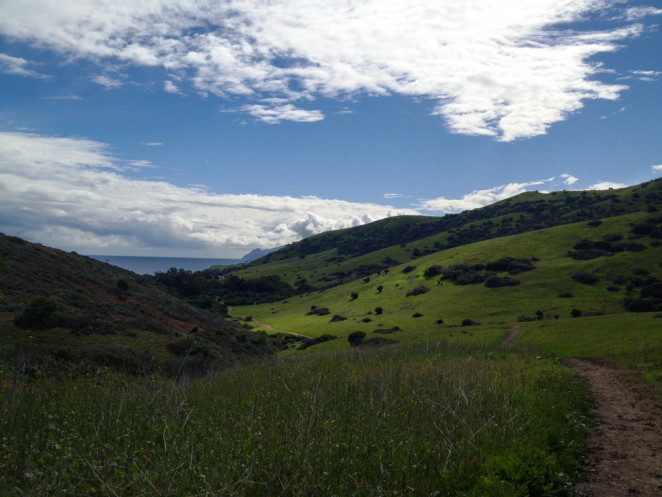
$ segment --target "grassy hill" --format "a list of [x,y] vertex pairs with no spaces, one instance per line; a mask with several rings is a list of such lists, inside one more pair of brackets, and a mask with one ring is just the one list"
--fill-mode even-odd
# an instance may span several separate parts
[[[647,364],[651,372],[662,368],[662,349],[660,345],[662,321],[656,320],[662,310],[662,215],[642,212],[607,218],[597,222],[582,222],[485,241],[437,252],[342,285],[301,295],[279,302],[234,308],[235,314],[253,317],[278,329],[303,333],[313,337],[331,335],[339,337],[316,346],[326,350],[348,347],[347,337],[358,330],[369,337],[384,337],[402,342],[424,342],[442,337],[493,343],[503,338],[506,327],[518,324],[526,330],[544,327],[549,331],[585,326],[599,326],[604,332],[637,342],[629,353],[630,365]],[[626,314],[622,322],[608,316]],[[612,354],[619,350],[611,336]],[[600,336],[592,336],[598,346],[602,343]],[[623,326],[628,327],[628,335],[623,337]],[[591,354],[589,346],[582,354]]]
[[40,374],[70,368],[88,373],[104,366],[140,374],[158,370],[167,374],[199,372],[212,367],[226,367],[239,361],[273,352],[262,335],[258,336],[243,327],[216,314],[191,306],[157,288],[153,280],[93,259],[27,242],[18,238],[0,235],[0,359],[6,366],[16,362]]
[[411,261],[428,254],[481,241],[544,229],[550,227],[640,212],[655,212],[662,209],[662,179],[622,189],[604,191],[560,192],[545,193],[527,192],[483,208],[437,218],[418,216],[405,216],[386,219],[362,226],[320,234],[292,244],[240,268],[235,274],[242,277],[256,278],[269,275],[278,275],[292,286],[302,279],[313,287],[321,289],[365,277],[384,269]]

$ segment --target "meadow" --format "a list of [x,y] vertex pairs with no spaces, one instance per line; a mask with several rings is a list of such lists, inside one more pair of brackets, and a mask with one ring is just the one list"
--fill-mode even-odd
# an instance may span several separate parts
[[0,421],[0,492],[4,495],[98,495],[119,496],[156,495],[458,495],[471,496],[572,495],[572,480],[577,476],[585,448],[589,405],[582,382],[552,356],[540,360],[529,347],[505,351],[499,347],[439,340],[405,346],[349,350],[273,360],[229,370],[190,382],[120,376],[106,371],[92,377],[27,382],[12,396],[7,385]]

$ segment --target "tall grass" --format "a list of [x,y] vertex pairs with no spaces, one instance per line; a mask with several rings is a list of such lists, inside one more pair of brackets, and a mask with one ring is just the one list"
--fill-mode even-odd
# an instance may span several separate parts
[[120,496],[153,495],[366,495],[464,495],[469,496],[572,495],[571,480],[584,447],[586,398],[581,384],[574,375],[551,359],[536,360],[532,354],[500,351],[475,345],[442,343],[297,357],[228,371],[193,382],[177,384],[154,379],[142,381],[105,377],[54,382],[32,382],[17,398],[4,400],[0,422],[0,495],[97,495]]

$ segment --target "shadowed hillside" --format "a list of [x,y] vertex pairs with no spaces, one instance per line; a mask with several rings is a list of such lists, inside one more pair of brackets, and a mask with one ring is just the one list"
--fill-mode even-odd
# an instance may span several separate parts
[[161,370],[166,373],[199,372],[211,367],[223,367],[270,351],[264,336],[254,334],[219,314],[193,307],[159,289],[152,279],[82,256],[30,243],[18,238],[0,235],[0,332],[3,336],[2,357],[11,364],[21,354],[21,361],[45,367],[54,362],[71,364],[84,369],[93,369],[99,366],[111,366],[134,373]]

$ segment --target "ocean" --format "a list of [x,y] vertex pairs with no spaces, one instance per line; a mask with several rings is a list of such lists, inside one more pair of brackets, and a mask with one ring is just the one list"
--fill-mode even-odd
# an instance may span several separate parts
[[240,259],[191,258],[179,257],[155,257],[133,256],[91,255],[89,257],[132,271],[138,274],[146,274],[153,275],[156,271],[164,272],[173,267],[194,271],[204,270],[212,266],[221,265],[225,266],[241,263]]

